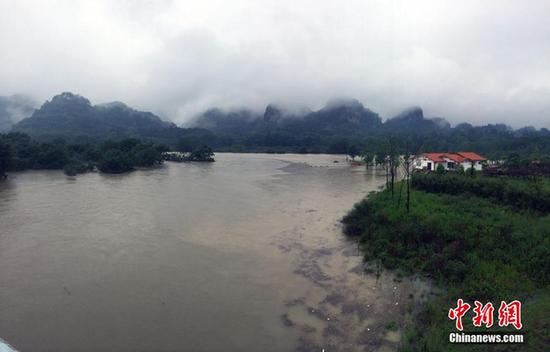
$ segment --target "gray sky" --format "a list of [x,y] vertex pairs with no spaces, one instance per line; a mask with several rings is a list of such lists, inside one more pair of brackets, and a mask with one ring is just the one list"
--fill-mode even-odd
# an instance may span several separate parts
[[203,0],[199,1],[141,0],[0,0],[0,96],[26,92],[41,102],[63,91],[71,91],[85,96],[95,103],[118,100],[140,109],[149,110],[180,123],[209,107],[231,108],[245,106],[260,110],[271,102],[293,105],[307,105],[316,110],[331,98],[354,97],[384,117],[390,117],[409,105],[420,105],[428,116],[442,116],[454,123],[465,121],[476,124],[502,122],[518,127],[526,125],[550,128],[550,0],[338,0]]

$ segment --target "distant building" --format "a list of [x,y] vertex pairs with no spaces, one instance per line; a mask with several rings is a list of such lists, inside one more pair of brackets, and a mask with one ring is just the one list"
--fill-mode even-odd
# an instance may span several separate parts
[[455,153],[425,153],[418,156],[415,160],[414,167],[419,170],[435,171],[439,165],[443,165],[444,169],[450,171],[455,170],[461,166],[466,170],[472,167],[477,171],[481,171],[483,163],[487,161],[487,159],[477,153],[471,152],[459,152]]

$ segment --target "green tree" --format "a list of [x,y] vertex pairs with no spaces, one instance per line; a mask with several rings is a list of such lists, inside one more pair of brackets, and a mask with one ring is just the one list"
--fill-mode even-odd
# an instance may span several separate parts
[[35,155],[34,160],[34,167],[41,169],[62,169],[68,161],[67,153],[64,146],[59,144],[54,144],[44,143],[40,145],[39,153]]
[[11,160],[11,153],[10,146],[6,143],[0,140],[0,179],[1,179],[5,178],[6,173]]
[[200,161],[213,162],[214,160],[213,155],[214,157],[214,153],[213,151],[209,146],[203,145],[203,146],[199,148],[194,150],[189,156],[189,161]]
[[373,161],[375,157],[375,153],[369,151],[365,151],[362,156],[364,161],[365,161],[366,166],[367,170],[371,164],[372,166]]
[[162,153],[153,145],[140,145],[135,147],[133,151],[133,159],[136,166],[147,167],[151,167],[158,164],[162,163]]
[[443,165],[442,164],[438,164],[436,169],[436,173],[440,175],[446,174],[445,173],[445,169]]
[[355,156],[356,157],[359,155],[360,151],[358,147],[354,144],[353,144],[349,146],[348,149],[347,153],[349,157],[353,160],[355,160]]
[[119,150],[112,149],[105,152],[98,164],[98,168],[101,172],[108,173],[122,173],[127,172],[133,170],[133,165],[131,160],[128,155]]

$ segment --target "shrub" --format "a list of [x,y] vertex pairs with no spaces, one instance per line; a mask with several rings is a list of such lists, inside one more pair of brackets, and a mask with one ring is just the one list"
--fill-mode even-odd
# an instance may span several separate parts
[[445,193],[454,195],[468,193],[474,196],[494,199],[501,203],[510,205],[520,209],[532,209],[546,213],[550,212],[550,191],[541,188],[534,182],[515,180],[504,178],[478,177],[471,178],[456,174],[439,175],[427,174],[416,174],[412,179],[412,184],[413,188],[433,193]]
[[108,173],[122,173],[127,172],[133,170],[133,166],[132,161],[126,154],[119,150],[112,149],[105,152],[98,164],[98,168],[101,172]]

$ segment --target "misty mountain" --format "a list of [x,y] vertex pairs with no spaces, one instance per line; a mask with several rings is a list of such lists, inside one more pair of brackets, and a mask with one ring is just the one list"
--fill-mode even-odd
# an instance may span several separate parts
[[22,95],[14,95],[6,97],[0,96],[0,132],[8,131],[14,124],[23,119],[32,115],[37,104],[31,99]]
[[432,131],[445,130],[450,128],[451,126],[449,122],[442,118],[438,118],[428,119],[424,117],[423,110],[419,107],[414,107],[407,109],[398,115],[388,120],[384,123],[384,129],[390,132],[398,133],[401,132],[411,132],[422,133]]
[[215,132],[232,134],[241,132],[244,130],[250,131],[251,130],[255,130],[262,127],[265,124],[260,115],[246,109],[228,112],[225,112],[216,108],[208,110],[202,114],[201,114],[199,118],[191,124],[193,127],[205,129]]
[[408,145],[416,145],[423,150],[434,151],[472,150],[482,153],[492,153],[497,156],[512,151],[530,152],[536,149],[550,151],[550,132],[546,129],[538,130],[532,127],[515,130],[504,124],[491,124],[477,127],[464,122],[452,128],[444,118],[426,118],[421,108],[416,107],[407,109],[398,115],[383,122],[379,115],[365,107],[356,100],[329,101],[322,109],[315,111],[303,108],[289,109],[272,103],[261,113],[246,109],[227,111],[214,108],[206,111],[195,119],[189,128],[181,128],[170,122],[164,121],[154,114],[136,110],[120,102],[92,105],[88,99],[72,93],[62,93],[47,101],[29,117],[22,120],[13,126],[12,130],[23,132],[42,139],[61,137],[85,143],[85,137],[93,139],[132,137],[145,138],[175,146],[184,150],[191,150],[206,144],[219,151],[329,153],[347,153],[350,148],[364,150],[376,145],[384,145],[390,136],[404,147]]
[[230,134],[246,132],[274,132],[278,130],[289,131],[300,133],[344,134],[350,134],[365,133],[382,125],[381,119],[377,114],[366,108],[356,100],[329,102],[324,108],[318,111],[312,111],[308,109],[302,109],[298,111],[290,111],[273,104],[268,105],[262,115],[245,109],[237,111],[225,112],[218,109],[211,109],[202,114],[193,122],[192,126],[224,134]]
[[172,123],[164,121],[154,114],[133,109],[120,102],[115,102],[93,106],[88,99],[72,93],[66,92],[52,98],[51,101],[47,101],[29,117],[22,120],[13,126],[14,131],[24,132],[34,136],[83,136],[100,137],[125,136],[147,137],[162,136],[178,128]]

